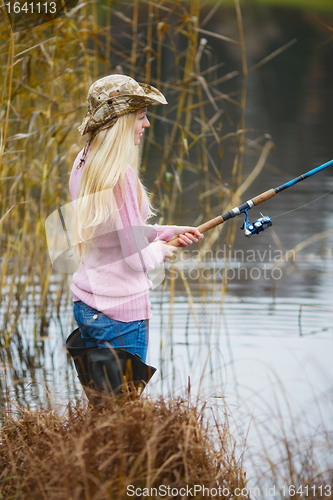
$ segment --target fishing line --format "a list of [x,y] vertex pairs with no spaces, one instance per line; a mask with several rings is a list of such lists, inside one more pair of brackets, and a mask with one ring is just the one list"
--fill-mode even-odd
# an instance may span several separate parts
[[307,206],[323,198],[328,195],[328,194],[333,193],[333,189],[316,199],[311,201],[310,202],[289,211],[276,215],[270,218],[272,219],[294,212]]

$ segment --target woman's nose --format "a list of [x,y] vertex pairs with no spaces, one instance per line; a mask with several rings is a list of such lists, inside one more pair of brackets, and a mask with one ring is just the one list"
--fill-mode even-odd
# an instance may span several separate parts
[[150,123],[147,117],[146,116],[144,122],[143,126],[145,127],[149,127],[150,125]]

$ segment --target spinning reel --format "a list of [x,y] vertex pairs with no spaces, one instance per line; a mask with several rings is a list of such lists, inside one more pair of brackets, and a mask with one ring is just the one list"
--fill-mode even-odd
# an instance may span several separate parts
[[271,226],[272,226],[272,223],[271,218],[260,213],[261,217],[256,221],[252,223],[248,221],[250,220],[249,219],[247,210],[245,210],[246,217],[241,229],[244,229],[244,233],[246,237],[250,237],[255,234],[258,234],[266,229]]

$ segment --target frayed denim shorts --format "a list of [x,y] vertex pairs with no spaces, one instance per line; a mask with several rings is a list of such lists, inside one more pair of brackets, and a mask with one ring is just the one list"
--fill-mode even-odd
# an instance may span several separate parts
[[128,322],[123,322],[111,319],[99,311],[92,308],[81,301],[76,301],[73,307],[74,313],[74,317],[79,327],[81,333],[81,337],[85,340],[87,347],[93,347],[104,348],[110,345],[114,348],[119,348],[140,356],[141,360],[145,362],[147,357],[148,337],[148,320],[143,320]]

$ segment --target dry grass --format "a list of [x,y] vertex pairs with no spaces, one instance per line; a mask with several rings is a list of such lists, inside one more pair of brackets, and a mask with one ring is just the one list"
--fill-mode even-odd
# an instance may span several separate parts
[[[233,493],[236,487],[244,488],[245,483],[241,462],[236,459],[233,442],[226,424],[220,425],[215,422],[212,428],[207,415],[212,416],[209,410],[199,409],[186,401],[156,400],[143,399],[136,401],[127,401],[120,405],[112,403],[101,412],[91,408],[83,409],[69,406],[65,416],[58,416],[53,412],[19,410],[18,418],[12,419],[7,416],[3,418],[0,436],[0,499],[80,500],[119,499],[128,498],[127,487],[132,484],[136,488],[158,488],[163,485],[178,489],[200,485],[210,488],[228,488],[231,493],[220,498],[234,498]],[[148,498],[162,498],[163,495],[154,494]],[[182,498],[178,495],[168,495],[164,498]],[[195,498],[203,498],[199,493]]]

